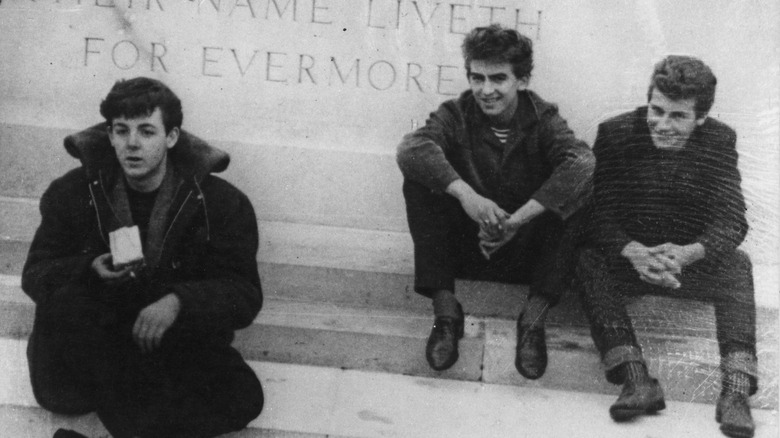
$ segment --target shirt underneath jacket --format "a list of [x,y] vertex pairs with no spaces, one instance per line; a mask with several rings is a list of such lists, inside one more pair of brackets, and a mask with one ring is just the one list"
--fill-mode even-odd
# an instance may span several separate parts
[[588,201],[595,158],[587,144],[575,138],[564,119],[558,113],[557,106],[543,100],[534,92],[527,90],[518,92],[518,107],[510,124],[510,129],[506,143],[501,143],[491,128],[490,120],[480,109],[472,92],[468,89],[458,98],[443,103],[429,118],[424,126],[405,136],[398,147],[397,160],[404,177],[422,184],[436,191],[443,191],[455,180],[462,179],[481,195],[492,200],[511,214],[532,198],[565,220]]

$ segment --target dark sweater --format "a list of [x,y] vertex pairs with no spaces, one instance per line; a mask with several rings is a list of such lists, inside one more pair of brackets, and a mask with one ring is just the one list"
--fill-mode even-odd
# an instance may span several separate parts
[[635,240],[647,246],[653,246],[668,242],[683,245],[697,242],[703,244],[708,258],[733,250],[743,241],[748,228],[745,216],[745,203],[740,186],[741,178],[737,168],[736,133],[726,125],[709,117],[703,125],[696,128],[682,150],[678,151],[659,150],[653,145],[646,121],[646,106],[613,118],[600,125],[594,149],[597,162],[594,177],[594,212],[591,224],[591,236],[595,244],[616,257],[625,245]]

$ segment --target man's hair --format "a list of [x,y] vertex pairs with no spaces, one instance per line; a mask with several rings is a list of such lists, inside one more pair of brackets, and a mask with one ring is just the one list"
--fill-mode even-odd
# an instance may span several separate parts
[[717,80],[710,68],[700,60],[694,57],[678,55],[669,55],[657,63],[652,74],[647,96],[649,103],[653,90],[657,88],[660,92],[670,99],[674,100],[695,98],[694,108],[697,118],[705,116],[709,111],[714,101]]
[[530,78],[533,67],[533,54],[532,41],[513,29],[503,28],[497,24],[493,24],[487,27],[478,27],[473,29],[465,38],[462,44],[462,51],[465,62],[466,72],[470,75],[470,65],[472,60],[478,60],[493,63],[500,63],[507,62],[511,64],[513,73],[516,78],[526,80]]
[[128,80],[120,80],[116,82],[100,106],[100,113],[110,125],[117,117],[133,118],[149,116],[154,112],[155,108],[160,108],[164,126],[167,134],[174,128],[180,128],[183,118],[181,103],[180,99],[163,83],[154,79],[143,77],[138,77]]

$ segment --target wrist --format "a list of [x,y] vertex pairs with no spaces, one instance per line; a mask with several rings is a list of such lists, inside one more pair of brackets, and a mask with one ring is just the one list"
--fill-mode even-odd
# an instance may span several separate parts
[[702,259],[705,258],[706,252],[704,246],[700,243],[692,243],[694,244],[685,245],[684,248],[688,264],[693,263]]
[[620,253],[622,257],[630,258],[635,255],[644,248],[644,245],[636,241],[631,241],[623,247]]
[[461,179],[458,179],[449,184],[445,190],[446,193],[452,196],[458,200],[462,203],[467,199],[476,195],[476,192],[466,183]]

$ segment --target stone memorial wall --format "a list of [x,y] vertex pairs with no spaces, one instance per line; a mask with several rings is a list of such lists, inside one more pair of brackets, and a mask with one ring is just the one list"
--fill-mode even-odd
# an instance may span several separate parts
[[0,196],[4,202],[37,199],[51,179],[78,164],[62,150],[62,136],[99,121],[98,104],[116,79],[145,75],[161,79],[179,94],[185,105],[184,128],[229,151],[234,161],[225,176],[249,194],[261,220],[392,231],[406,231],[400,176],[394,161],[395,147],[403,134],[424,120],[441,101],[457,96],[467,85],[459,47],[463,37],[472,27],[497,22],[517,29],[534,40],[535,66],[530,87],[556,104],[577,135],[592,145],[599,121],[645,103],[649,76],[654,62],[667,53],[687,53],[703,58],[719,76],[718,91],[711,115],[733,126],[739,134],[740,161],[752,230],[745,246],[758,263],[777,266],[780,216],[780,26],[780,8],[776,1],[678,0],[278,0],[1,0],[0,9]]

